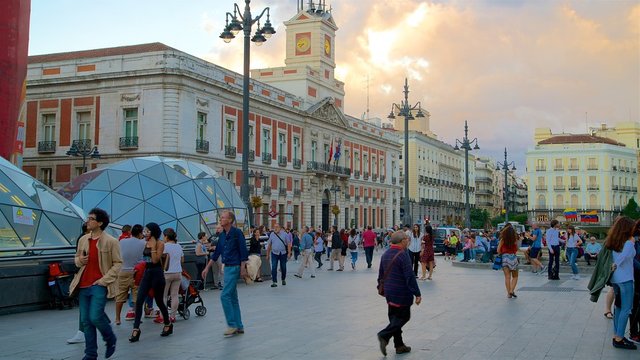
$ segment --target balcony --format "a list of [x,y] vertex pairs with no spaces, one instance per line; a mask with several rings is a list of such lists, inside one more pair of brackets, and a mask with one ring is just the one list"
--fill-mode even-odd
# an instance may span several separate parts
[[569,186],[569,191],[580,191],[581,187],[579,186]]
[[392,180],[392,184],[395,185],[397,183],[397,179],[396,177],[392,177],[391,180]]
[[493,190],[489,189],[478,189],[476,193],[479,195],[491,195],[493,194]]
[[359,202],[360,200],[360,196],[359,195],[355,195],[355,202]]
[[300,159],[293,159],[293,168],[296,169],[301,169],[301,167],[302,163]]
[[554,171],[564,171],[564,168],[562,167],[554,167]]
[[364,202],[367,203],[369,202],[369,197],[368,196],[364,196]]
[[236,147],[234,146],[225,145],[224,149],[225,155],[225,157],[230,158],[235,158],[236,156]]
[[614,165],[612,165],[612,171],[617,171],[618,169],[618,167]]
[[384,175],[380,175],[380,182],[383,183],[385,182],[386,178],[386,176]]
[[570,171],[578,171],[579,169],[580,168],[576,166],[574,167],[571,166],[567,169]]
[[384,204],[386,199],[384,197],[380,199],[380,201],[383,205]]
[[630,167],[626,167],[625,166],[624,171],[628,172],[632,172],[631,171]]
[[282,196],[286,196],[287,192],[286,188],[280,188],[279,191],[279,195]]
[[253,185],[249,185],[249,192],[250,194],[254,194],[255,190],[255,186]]
[[42,141],[38,142],[38,153],[42,154],[49,153],[55,153],[56,149],[56,141]]
[[597,171],[599,169],[597,165],[588,165],[587,168],[587,170],[593,171],[593,170]]
[[364,172],[363,175],[363,180],[368,180],[369,178],[369,174],[368,172]]
[[591,191],[595,191],[599,190],[599,186],[597,185],[588,185],[587,188],[587,190]]
[[493,202],[481,201],[480,201],[475,204],[478,206],[492,207],[494,204]]
[[278,156],[278,165],[282,167],[283,167],[287,165],[287,157],[285,156]]
[[78,140],[73,140],[72,145],[72,147],[76,147],[79,153],[86,152],[90,152],[92,148],[92,140],[90,139],[80,139]]
[[423,183],[424,181],[425,180],[423,175],[419,175],[418,178],[418,183]]
[[616,191],[619,190],[619,186],[617,185],[613,185],[612,188],[612,190]]
[[490,183],[492,182],[492,178],[484,176],[478,176],[475,178],[476,182],[486,182]]
[[547,190],[547,186],[545,185],[536,185],[536,190],[541,191],[545,191]]
[[265,164],[270,165],[272,161],[272,155],[269,153],[262,153],[262,163]]
[[355,170],[354,173],[354,177],[355,179],[359,179],[360,177],[360,172],[359,170]]
[[397,203],[397,199],[395,198],[393,198],[392,203],[394,205],[398,204]]
[[249,150],[248,161],[251,162],[255,161],[255,150]]
[[565,186],[563,185],[554,185],[554,190],[557,191],[563,191],[565,190]]
[[[139,140],[138,136],[133,136],[135,137],[120,137],[119,140],[119,149],[122,150],[133,150],[138,149],[139,145],[138,144],[138,140]],[[207,153],[208,151],[208,141],[207,143]],[[196,149],[197,151],[197,147],[196,145]]]
[[536,171],[546,171],[546,167],[542,166],[536,166]]
[[309,161],[307,164],[307,171],[315,172],[317,176],[328,176],[333,177],[348,178],[351,174],[351,170],[347,168],[333,164],[322,163],[313,161]]
[[299,189],[294,189],[293,193],[294,197],[300,197],[301,195],[301,190]]
[[377,198],[376,197],[372,197],[371,201],[372,199],[372,203],[376,203],[377,202]]
[[378,178],[378,175],[376,174],[372,174],[372,180],[373,182],[377,182]]
[[[200,139],[197,139],[195,148],[196,152],[203,153],[208,153],[209,151],[209,141]],[[123,139],[127,139],[125,138],[120,138],[120,149],[122,149]],[[138,148],[138,143],[137,138],[136,136],[135,147],[136,148]]]
[[262,190],[262,194],[265,195],[271,195],[271,187],[269,186],[263,186]]
[[346,193],[344,195],[345,200],[350,200],[351,197],[350,194]]

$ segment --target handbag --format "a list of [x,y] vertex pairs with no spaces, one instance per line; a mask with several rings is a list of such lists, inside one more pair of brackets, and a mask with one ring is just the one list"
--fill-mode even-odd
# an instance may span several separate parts
[[384,289],[384,283],[390,272],[391,267],[395,261],[396,259],[403,251],[398,251],[398,253],[394,256],[392,260],[385,270],[385,272],[383,278],[379,281],[378,286],[378,293],[379,295],[384,297],[385,296]]
[[494,260],[493,267],[492,265],[493,270],[500,270],[502,267],[502,255],[497,255]]

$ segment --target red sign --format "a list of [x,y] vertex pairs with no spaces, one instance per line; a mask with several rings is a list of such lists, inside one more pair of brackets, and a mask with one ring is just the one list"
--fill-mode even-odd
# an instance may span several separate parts
[[271,218],[272,218],[276,217],[279,213],[274,210],[270,210],[272,211],[268,211],[270,212],[268,213]]

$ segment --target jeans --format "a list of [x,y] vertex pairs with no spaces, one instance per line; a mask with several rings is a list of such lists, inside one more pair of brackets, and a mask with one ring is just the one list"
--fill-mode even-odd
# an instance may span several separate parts
[[372,246],[369,247],[364,247],[366,260],[368,269],[369,268],[371,268],[372,264],[373,255],[374,247]]
[[322,260],[322,252],[315,252],[314,256],[314,260],[318,263],[318,268],[322,266],[323,265]]
[[388,305],[388,313],[389,323],[386,328],[377,333],[381,337],[388,342],[392,336],[394,339],[394,345],[396,349],[404,345],[402,338],[402,328],[410,319],[410,306],[401,306],[399,307]]
[[632,311],[630,317],[630,337],[640,336],[640,287],[635,287],[635,283],[636,284],[640,283],[637,274],[635,278],[634,289],[634,293]]
[[351,257],[351,262],[354,267],[356,263],[358,258],[358,252],[356,251],[352,251],[351,253],[350,251]]
[[578,268],[576,264],[576,261],[578,253],[578,248],[574,247],[567,247],[566,252],[568,259],[572,269],[572,273],[576,276],[579,272]]
[[103,286],[95,285],[87,288],[81,288],[79,292],[79,302],[80,318],[83,323],[83,327],[85,338],[85,357],[96,359],[98,355],[97,352],[97,335],[96,328],[101,334],[103,339],[108,345],[116,343],[116,337],[111,327],[109,318],[104,311],[107,299],[107,288]]
[[559,274],[559,268],[560,250],[560,246],[558,245],[552,245],[551,247],[554,253],[553,254],[549,253],[548,276],[550,279],[554,278],[554,279],[558,278]]
[[237,283],[240,273],[240,266],[238,265],[233,266],[227,265],[224,269],[224,281],[225,285],[221,292],[220,298],[228,328],[245,329],[241,319],[241,312],[239,304],[237,288]]
[[[631,311],[634,293],[634,284],[632,280],[621,283],[612,283],[615,295],[620,301],[615,301],[613,323],[614,335],[621,338],[624,337],[626,327]],[[619,302],[620,306],[616,306]]]
[[280,263],[281,279],[284,281],[286,278],[287,266],[286,268],[287,260],[287,253],[277,255],[272,253],[271,254],[271,268],[272,282],[277,283],[277,270],[278,262]]

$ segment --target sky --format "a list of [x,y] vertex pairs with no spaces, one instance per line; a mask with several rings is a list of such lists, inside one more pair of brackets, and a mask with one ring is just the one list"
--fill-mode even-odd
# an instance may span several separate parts
[[[521,173],[525,169],[525,152],[533,146],[533,130],[538,127],[550,127],[553,132],[585,133],[588,126],[640,120],[640,1],[636,0],[452,0],[448,1],[388,0],[327,0],[338,28],[335,41],[336,77],[345,83],[345,113],[361,118],[367,108],[367,92],[369,99],[369,117],[386,118],[393,104],[403,100],[404,77],[408,78],[411,104],[419,102],[431,115],[431,129],[442,141],[453,144],[464,136],[464,120],[469,122],[469,138],[477,138],[481,149],[474,154],[502,160],[505,147]],[[225,13],[234,9],[231,0],[91,0],[32,0],[29,51],[32,55],[154,42],[159,42],[241,73],[243,54],[241,38],[226,44],[218,37],[224,26]],[[296,0],[254,1],[250,3],[253,14],[257,15],[268,5],[276,34],[260,47],[251,46],[251,68],[284,67],[285,35],[283,23],[296,14]]]

